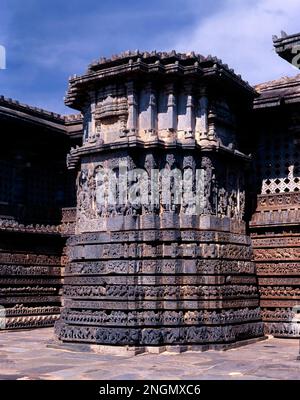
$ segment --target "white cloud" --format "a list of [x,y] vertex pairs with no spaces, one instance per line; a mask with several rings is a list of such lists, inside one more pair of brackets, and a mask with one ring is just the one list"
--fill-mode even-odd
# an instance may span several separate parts
[[273,49],[272,34],[280,35],[281,29],[290,34],[298,33],[300,29],[299,19],[300,15],[300,0],[225,0],[220,11],[204,19],[199,19],[199,25],[174,42],[173,47],[181,51],[196,51],[204,55],[212,54],[220,58],[231,67],[245,79],[254,84],[278,78],[282,76],[292,76],[296,74],[297,70],[279,57]]

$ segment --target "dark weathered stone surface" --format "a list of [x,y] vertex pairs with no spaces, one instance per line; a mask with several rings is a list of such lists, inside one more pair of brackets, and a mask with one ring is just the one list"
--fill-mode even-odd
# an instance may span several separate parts
[[[65,165],[65,158],[71,142],[76,144],[78,131],[82,131],[79,118],[70,116],[66,118],[54,113],[29,106],[0,96],[0,124],[1,132],[0,165],[0,305],[5,308],[5,329],[13,329],[52,326],[60,315],[62,280],[62,268],[64,261],[62,254],[66,239],[61,237],[71,235],[75,217],[72,221],[72,208],[64,209],[62,225],[61,226],[62,206],[74,206],[74,177],[68,171]],[[3,328],[3,309],[0,319],[1,328]]]
[[300,83],[299,75],[293,78],[284,78],[257,86],[260,96],[254,103],[257,126],[257,132],[256,149],[254,155],[254,166],[256,173],[256,192],[255,211],[250,222],[250,226],[260,293],[260,303],[266,333],[282,337],[300,337],[300,326],[298,317],[300,294],[300,233],[299,224],[300,212],[299,203],[300,199],[299,140],[299,103]]

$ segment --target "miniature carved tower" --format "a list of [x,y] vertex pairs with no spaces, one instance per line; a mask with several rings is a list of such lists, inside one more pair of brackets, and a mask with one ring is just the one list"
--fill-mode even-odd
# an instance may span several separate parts
[[239,123],[242,111],[249,107],[255,94],[253,89],[218,59],[191,54],[165,53],[137,53],[128,53],[92,64],[85,75],[70,80],[66,104],[82,112],[84,117],[84,132],[82,146],[72,150],[68,158],[69,168],[78,168],[76,233],[69,241],[69,262],[65,270],[64,293],[64,307],[60,321],[56,325],[56,332],[60,341],[135,346],[181,345],[186,346],[222,346],[246,339],[260,337],[263,331],[260,316],[258,293],[250,240],[245,231],[244,211],[245,207],[245,168],[250,159],[239,146],[244,133]]

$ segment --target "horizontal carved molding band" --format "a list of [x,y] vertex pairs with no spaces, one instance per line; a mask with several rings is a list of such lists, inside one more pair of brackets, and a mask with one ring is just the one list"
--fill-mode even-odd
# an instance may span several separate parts
[[252,216],[252,220],[250,222],[250,227],[263,226],[267,226],[280,225],[284,224],[289,225],[298,225],[297,221],[299,221],[300,217],[300,209],[296,210],[272,210],[261,212],[257,212]]
[[[120,150],[128,149],[128,144],[130,141],[130,149],[142,150],[146,150],[154,148],[166,151],[182,150],[197,151],[209,152],[217,152],[229,158],[230,157],[244,164],[249,163],[250,157],[237,149],[233,149],[228,146],[223,145],[219,136],[219,140],[206,138],[202,141],[197,143],[194,138],[182,141],[177,139],[167,142],[151,135],[151,132],[144,132],[150,136],[151,140],[149,141],[144,140],[141,136],[125,136],[120,140],[104,144],[99,141],[94,142],[94,137],[93,142],[87,143],[80,147],[72,148],[67,157],[67,165],[69,169],[75,169],[82,158],[86,158],[92,156],[96,153],[104,153],[114,151],[117,149]],[[119,134],[119,131],[112,131],[113,134]],[[154,135],[157,135],[157,132],[153,131]],[[170,133],[173,137],[173,132]]]
[[281,207],[285,207],[288,206],[288,208],[300,208],[300,194],[299,192],[295,192],[293,193],[280,194],[262,195],[258,195],[257,200],[257,209],[260,210],[269,210],[273,208],[277,209]]
[[101,243],[122,242],[138,242],[142,241],[146,242],[153,241],[185,241],[208,242],[220,242],[242,244],[250,245],[251,242],[248,236],[224,232],[220,232],[187,230],[139,230],[137,231],[114,232],[84,233],[80,235],[72,236],[68,241],[68,245]]
[[286,308],[291,307],[291,308],[297,305],[300,305],[300,301],[298,299],[294,299],[286,298],[281,297],[280,299],[261,299],[260,304],[262,308],[278,308],[282,307]]
[[285,248],[265,249],[253,249],[254,257],[256,261],[264,260],[268,261],[268,260],[272,261],[273,260],[300,260],[300,247],[298,248],[293,247],[289,248]]
[[144,311],[140,312],[136,311],[130,312],[114,311],[110,312],[102,311],[77,311],[65,310],[62,315],[62,321],[72,324],[91,325],[100,325],[102,324],[116,326],[143,326],[180,325],[191,324],[189,325],[209,324],[213,325],[222,324],[236,323],[256,320],[260,320],[260,308],[250,309],[246,308],[241,310],[229,310],[218,313],[215,311],[210,312],[208,311],[162,311],[158,312],[150,311]]
[[300,276],[298,277],[292,277],[288,278],[284,277],[278,277],[270,278],[272,277],[263,278],[259,278],[258,281],[260,286],[283,285],[300,286]]
[[209,297],[213,299],[233,297],[253,297],[258,295],[257,287],[253,285],[235,285],[213,286],[166,286],[168,285],[160,286],[113,285],[93,286],[74,286],[64,285],[64,296],[73,298],[80,297],[98,298],[117,299],[147,299],[164,300],[169,298],[182,299],[198,298],[200,300],[204,297]]
[[[249,260],[252,256],[252,251],[251,247],[243,245],[239,245],[207,244],[197,244],[181,245],[177,243],[173,243],[169,245],[128,244],[89,245],[73,247],[69,249],[69,256],[70,260],[95,259],[133,258],[139,258],[148,257],[152,258],[161,257],[191,257],[214,258],[241,260]],[[299,258],[300,256],[300,247],[299,249]]]
[[290,275],[294,276],[295,275],[299,275],[300,266],[300,262],[296,263],[292,263],[288,262],[286,263],[256,263],[257,274],[262,276],[263,275],[283,275],[287,276]]
[[193,260],[173,259],[171,260],[113,260],[107,261],[85,262],[71,263],[66,266],[65,271],[65,276],[74,275],[89,275],[122,274],[188,274],[255,274],[255,264],[248,261],[236,261],[214,260]]
[[151,328],[138,329],[122,328],[115,329],[109,328],[83,327],[68,325],[61,323],[56,324],[56,333],[59,339],[65,341],[76,341],[102,344],[129,345],[142,344],[149,345],[172,344],[206,343],[227,342],[232,342],[236,340],[241,340],[245,338],[257,337],[263,335],[263,327],[261,322],[231,326],[213,327],[201,327],[161,328],[157,329]]
[[300,248],[300,235],[295,236],[272,237],[264,238],[252,238],[253,247],[255,248],[276,247],[280,247],[293,246],[297,247],[298,245]]
[[16,317],[6,318],[5,321],[5,329],[14,329],[27,328],[48,327],[53,326],[58,319],[59,319],[59,315],[40,315],[38,316],[28,316]]
[[265,332],[268,334],[273,335],[276,337],[289,337],[300,338],[300,324],[298,323],[272,322],[267,322],[263,325],[265,325]]
[[50,234],[59,235],[59,226],[55,225],[27,225],[21,224],[16,221],[12,219],[6,219],[0,218],[0,231],[8,231],[25,233],[44,234]]
[[131,310],[135,311],[137,308],[147,310],[192,310],[209,309],[207,310],[216,309],[241,308],[247,308],[245,307],[253,308],[259,306],[259,299],[234,299],[226,300],[228,299],[220,300],[177,300],[169,301],[165,300],[159,301],[115,301],[103,300],[99,301],[66,299],[64,305],[67,308],[79,309],[114,310]]
[[65,285],[138,285],[209,285],[215,285],[228,283],[251,284],[256,284],[256,277],[240,276],[227,277],[223,276],[214,276],[208,275],[204,276],[200,275],[152,275],[153,276],[145,275],[138,275],[109,276],[95,277],[72,277],[68,276],[64,278]]
[[61,273],[61,267],[43,266],[34,266],[30,265],[26,266],[18,265],[6,265],[0,264],[0,276],[4,275],[25,276],[31,275],[38,276],[49,276],[53,277],[55,276],[60,277]]
[[262,319],[265,321],[280,321],[291,322],[296,315],[295,310],[294,312],[292,308],[277,308],[274,310],[266,309],[262,309],[261,312]]
[[6,308],[5,311],[6,316],[14,316],[23,315],[21,316],[28,315],[34,315],[39,314],[37,315],[54,314],[59,314],[61,309],[60,307],[54,306],[50,306],[30,307],[26,307],[22,304],[16,304],[15,306],[10,308]]
[[259,291],[262,298],[283,297],[295,297],[300,300],[300,287],[296,287],[296,288],[292,287],[276,286],[270,286],[266,287],[260,287]]
[[29,265],[27,264],[48,265],[60,267],[60,256],[37,255],[33,254],[24,254],[8,253],[0,252],[0,263],[17,264],[22,264]]
[[24,296],[20,294],[18,294],[18,296],[12,294],[12,295],[0,298],[0,304],[3,305],[14,305],[19,303],[23,303],[46,304],[60,304],[61,300],[61,298],[62,297],[53,295],[54,296],[43,296],[40,294],[36,297],[32,292],[31,296]]
[[34,294],[46,294],[51,293],[56,294],[58,290],[58,288],[56,287],[42,287],[38,286],[32,287],[33,286],[29,286],[25,287],[10,287],[4,288],[0,287],[0,296],[13,294],[12,295]]
[[97,216],[97,218],[85,218],[81,214],[80,223],[78,219],[76,226],[76,234],[84,234],[109,231],[113,232],[139,230],[143,230],[190,229],[208,231],[230,232],[236,234],[245,234],[246,229],[245,222],[237,219],[226,217],[221,218],[213,215],[188,215],[172,213],[165,213],[158,215],[151,215],[147,214],[137,215],[124,215],[101,217]]
[[[62,283],[62,279],[58,278],[47,278],[49,277],[41,278],[34,277],[30,278],[19,277],[17,278],[13,278],[1,277],[0,280],[0,286],[4,285],[8,285],[12,286],[17,285],[61,285]],[[1,290],[0,293],[1,295]]]

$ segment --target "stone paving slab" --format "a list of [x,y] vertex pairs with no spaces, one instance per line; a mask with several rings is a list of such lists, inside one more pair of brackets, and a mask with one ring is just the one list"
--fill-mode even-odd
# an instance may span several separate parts
[[227,379],[234,380],[249,379],[253,380],[268,379],[300,379],[300,363],[297,359],[299,351],[299,339],[282,339],[270,338],[266,340],[225,351],[187,352],[181,354],[166,352],[159,354],[150,354],[146,353],[135,356],[131,354],[119,356],[89,352],[70,351],[46,346],[53,340],[53,327],[33,330],[25,330],[14,332],[0,331],[0,380],[34,380],[38,379],[59,380],[81,379],[88,380],[112,380],[121,379],[130,380],[134,379],[141,380],[167,379],[186,380],[209,380],[213,379],[222,380]]

